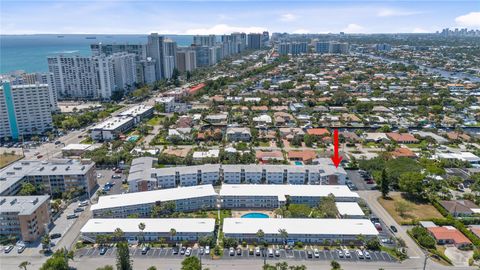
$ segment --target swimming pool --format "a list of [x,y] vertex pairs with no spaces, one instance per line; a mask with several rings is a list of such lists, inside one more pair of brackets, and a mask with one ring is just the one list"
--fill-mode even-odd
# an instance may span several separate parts
[[300,166],[304,165],[303,164],[303,162],[299,161],[295,161],[295,165]]
[[248,213],[241,216],[241,218],[268,218],[270,217],[266,214],[262,213],[251,212],[253,213]]

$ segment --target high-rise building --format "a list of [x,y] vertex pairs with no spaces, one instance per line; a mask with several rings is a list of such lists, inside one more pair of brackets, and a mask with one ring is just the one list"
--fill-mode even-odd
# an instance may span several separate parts
[[316,54],[317,53],[321,54],[325,53],[329,53],[330,49],[330,43],[328,42],[316,42],[315,47]]
[[193,38],[193,44],[199,46],[214,46],[216,43],[216,36],[214,35],[195,35]]
[[236,32],[231,34],[232,40],[235,45],[237,49],[238,50],[234,53],[239,53],[244,51],[246,49],[247,43],[247,38],[245,33],[240,33]]
[[123,52],[115,53],[110,56],[113,62],[114,72],[115,85],[116,89],[122,89],[128,91],[133,88],[138,79],[137,72],[137,65],[136,58],[135,54]]
[[194,46],[193,48],[195,49],[196,55],[196,66],[199,67],[203,67],[210,66],[211,64],[211,52],[210,47],[206,46]]
[[70,99],[75,98],[90,99],[97,98],[97,94],[98,84],[97,75],[95,71],[95,63],[92,57],[63,55],[52,56],[47,58],[48,64],[49,72],[53,74],[53,78],[51,86],[53,90],[57,93],[59,99]]
[[143,79],[142,81],[148,84],[151,84],[155,82],[156,80],[156,75],[155,68],[156,64],[155,63],[156,61],[150,57],[147,57],[145,61],[144,59],[141,63],[142,63],[143,73]]
[[23,136],[38,134],[53,128],[52,123],[51,108],[51,104],[50,100],[51,96],[50,89],[47,84],[12,85],[7,81],[3,81],[0,87],[0,139],[9,138],[16,140]]
[[262,46],[264,47],[268,47],[269,43],[269,33],[268,31],[264,31],[262,34]]
[[260,49],[262,46],[262,34],[258,33],[251,33],[247,35],[248,39],[248,48],[253,50]]
[[178,70],[181,72],[192,71],[197,68],[196,67],[196,54],[195,50],[190,47],[179,48],[177,52],[177,56]]
[[332,42],[331,41],[329,51],[330,53],[339,54],[347,54],[349,51],[349,45],[348,43]]
[[163,58],[164,50],[164,37],[160,36],[156,33],[153,33],[148,36],[147,49],[147,57],[150,57],[155,60],[155,68],[156,80],[160,80],[164,78],[163,74],[164,56]]
[[98,76],[98,87],[96,97],[105,100],[111,99],[110,98],[115,89],[115,79],[113,58],[110,56],[101,55],[94,57],[95,66],[95,70]]
[[163,58],[164,56],[163,62],[164,60],[163,69],[163,77],[168,79],[172,77],[173,71],[176,68],[177,64],[177,46],[176,42],[170,39],[164,39],[164,43],[163,50],[164,48]]

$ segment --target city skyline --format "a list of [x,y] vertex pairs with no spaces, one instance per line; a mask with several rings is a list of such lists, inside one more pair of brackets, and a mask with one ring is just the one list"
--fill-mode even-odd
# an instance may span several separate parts
[[[439,31],[444,28],[459,28],[480,29],[480,10],[476,1],[387,1],[302,1],[293,3],[289,2],[255,1],[144,1],[136,2],[127,0],[105,1],[13,1],[5,0],[1,10],[0,34],[141,34],[153,33],[189,35],[200,34],[224,34],[234,32],[261,32],[265,30],[272,32],[305,33],[333,33],[337,32],[354,33],[425,33]],[[88,16],[89,21],[83,20]]]

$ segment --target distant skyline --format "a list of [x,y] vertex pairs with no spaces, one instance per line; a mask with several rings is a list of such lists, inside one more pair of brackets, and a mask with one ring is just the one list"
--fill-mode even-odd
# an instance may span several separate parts
[[260,32],[266,30],[273,32],[306,33],[336,33],[340,32],[353,33],[421,33],[438,31],[444,28],[459,28],[480,29],[480,5],[478,0],[462,1],[435,1],[431,0],[415,1],[342,1],[247,1],[204,1],[200,0],[188,1],[171,1],[91,0],[78,1],[74,0],[39,0],[35,1],[13,0],[0,0],[0,34],[147,34],[153,32],[164,34],[221,34],[239,31],[246,32]]

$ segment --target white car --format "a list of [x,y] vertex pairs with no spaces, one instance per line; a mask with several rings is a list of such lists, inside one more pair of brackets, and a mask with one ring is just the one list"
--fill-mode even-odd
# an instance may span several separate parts
[[363,253],[364,253],[364,257],[367,259],[371,259],[371,257],[368,251],[365,250]]
[[344,256],[344,254],[342,250],[337,250],[337,255],[338,253],[339,258],[343,258]]
[[344,250],[345,258],[351,258],[351,255],[349,250],[347,249]]
[[190,247],[188,247],[185,252],[185,256],[190,256],[192,252],[192,248]]
[[364,256],[362,251],[358,249],[359,250],[356,250],[357,257],[360,259],[364,259]]
[[207,246],[205,248],[205,254],[208,255],[210,254],[210,248],[211,247]]
[[319,254],[320,254],[318,249],[314,249],[314,256],[315,258],[319,258]]

